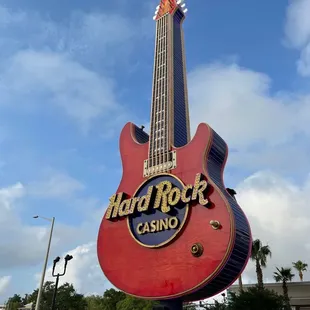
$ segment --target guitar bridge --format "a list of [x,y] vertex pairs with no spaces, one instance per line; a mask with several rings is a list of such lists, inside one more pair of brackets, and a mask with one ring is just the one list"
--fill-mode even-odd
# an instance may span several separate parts
[[151,164],[154,163],[154,158],[152,162],[150,159],[148,159],[144,160],[143,175],[144,177],[148,177],[157,174],[166,172],[176,168],[177,164],[176,151],[173,151],[168,153],[168,161],[154,165]]

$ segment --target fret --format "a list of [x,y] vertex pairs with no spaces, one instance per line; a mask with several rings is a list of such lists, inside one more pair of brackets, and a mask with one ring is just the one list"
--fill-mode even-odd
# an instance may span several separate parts
[[154,60],[153,83],[153,88],[151,114],[150,136],[149,143],[149,155],[144,164],[144,175],[146,176],[156,172],[165,171],[172,169],[176,166],[176,154],[172,150],[171,138],[173,124],[171,123],[172,119],[170,114],[173,109],[173,87],[172,83],[174,78],[172,67],[173,55],[171,54],[173,50],[172,46],[173,42],[173,17],[167,13],[157,20],[156,25],[155,51]]

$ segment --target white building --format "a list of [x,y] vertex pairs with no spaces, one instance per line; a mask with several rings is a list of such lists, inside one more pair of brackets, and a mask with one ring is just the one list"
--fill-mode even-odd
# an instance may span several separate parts
[[27,304],[20,308],[17,309],[19,310],[27,310],[32,309],[33,303],[28,303],[30,304]]
[[[310,310],[310,281],[306,281],[302,282],[288,282],[287,287],[288,285],[288,292],[290,299],[291,306],[295,310]],[[263,283],[266,289],[272,290],[281,295],[283,294],[282,283]],[[239,285],[232,285],[228,290],[228,292],[232,292],[237,293],[239,292]],[[255,284],[244,284],[243,287],[244,289],[255,286]]]

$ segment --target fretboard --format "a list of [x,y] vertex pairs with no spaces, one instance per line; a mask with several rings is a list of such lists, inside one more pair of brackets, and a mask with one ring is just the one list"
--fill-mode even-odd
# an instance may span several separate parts
[[158,173],[173,170],[176,166],[176,151],[172,151],[172,147],[180,147],[186,144],[190,140],[186,76],[184,48],[182,22],[184,18],[184,14],[178,6],[174,11],[166,10],[166,13],[156,20],[155,58],[154,56],[153,87],[151,115],[149,149],[148,159],[144,161],[144,176],[146,177]]
[[167,36],[168,28],[168,14],[157,21],[156,30],[155,60],[154,63],[153,88],[152,104],[151,115],[149,155],[149,162],[150,166],[156,166],[164,163],[168,161],[170,147],[169,118],[168,95],[168,40]]

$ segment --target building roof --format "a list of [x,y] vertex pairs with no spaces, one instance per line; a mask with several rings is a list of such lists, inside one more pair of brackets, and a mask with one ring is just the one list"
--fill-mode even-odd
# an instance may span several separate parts
[[[292,306],[309,306],[310,308],[310,281],[306,281],[302,282],[289,282],[287,283],[290,300]],[[280,282],[276,283],[264,283],[265,288],[272,290],[281,295],[283,294],[282,283],[283,282]],[[233,292],[235,293],[239,291],[239,285],[232,285],[228,290],[228,292]],[[253,287],[257,284],[255,283],[253,284],[243,284],[243,289]]]
[[[302,286],[310,287],[310,281],[302,281],[297,282],[289,282],[287,283],[288,287],[304,287]],[[278,287],[282,287],[282,282],[274,282],[272,283],[264,283],[264,286],[267,288]],[[227,289],[234,291],[239,289],[239,285],[238,284],[236,284],[234,285]],[[256,285],[256,283],[252,283],[254,284],[243,284],[243,287],[246,288],[252,287]]]

